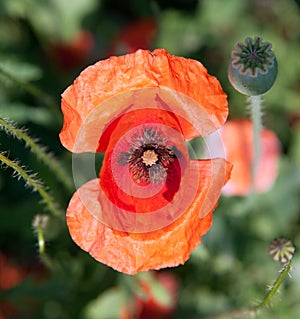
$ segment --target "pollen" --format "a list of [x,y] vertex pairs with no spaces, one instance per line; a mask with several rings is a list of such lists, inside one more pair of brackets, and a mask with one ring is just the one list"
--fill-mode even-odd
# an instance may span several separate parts
[[145,150],[142,156],[142,160],[145,165],[150,166],[151,166],[157,163],[158,159],[158,156],[154,150]]

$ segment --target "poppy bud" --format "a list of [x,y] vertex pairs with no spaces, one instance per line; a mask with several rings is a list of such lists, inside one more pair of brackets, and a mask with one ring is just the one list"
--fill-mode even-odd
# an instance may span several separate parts
[[231,58],[228,68],[228,77],[231,84],[237,91],[245,95],[253,96],[262,94],[268,91],[274,83],[276,78],[278,69],[276,57],[272,49],[271,43],[262,41],[262,37],[255,37],[253,38],[247,37],[244,43],[237,42],[237,50],[232,51]]
[[288,239],[283,237],[278,237],[280,238],[277,238],[273,241],[272,242],[269,247],[269,254],[272,256],[273,260],[279,261],[281,264],[285,264],[293,258],[296,247],[294,245],[291,240]]

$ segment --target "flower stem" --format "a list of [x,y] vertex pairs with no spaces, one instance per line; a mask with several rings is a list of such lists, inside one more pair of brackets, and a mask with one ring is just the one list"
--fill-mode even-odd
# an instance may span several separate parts
[[49,154],[26,133],[26,131],[19,129],[12,123],[0,117],[0,128],[4,128],[6,132],[19,139],[24,141],[31,149],[32,151],[37,157],[39,159],[46,164],[51,171],[54,172],[58,179],[70,193],[73,189],[73,184],[71,179],[69,178],[69,174],[65,172],[59,162],[50,154]]
[[53,100],[52,97],[46,94],[38,88],[35,86],[29,83],[20,80],[0,66],[0,73],[6,77],[6,78],[20,86],[33,96],[37,98],[39,100],[43,101],[44,103],[51,111],[56,118],[56,119],[60,121],[61,119],[61,114],[58,109],[56,104]]
[[45,245],[45,240],[42,225],[38,224],[36,228],[38,243],[39,252],[41,259],[43,262],[48,268],[53,270],[54,268],[52,260],[50,258],[46,252]]
[[17,176],[19,178],[23,178],[26,183],[26,185],[30,186],[34,191],[37,191],[42,198],[45,204],[53,215],[57,217],[62,218],[62,212],[58,209],[56,204],[51,197],[42,184],[37,178],[36,180],[35,174],[28,174],[24,168],[20,166],[17,162],[13,161],[8,158],[2,153],[0,153],[0,162],[1,162],[14,170],[14,172],[13,176]]
[[280,274],[272,286],[269,292],[265,297],[263,301],[257,305],[253,307],[252,308],[255,313],[265,308],[269,305],[271,300],[276,293],[286,277],[289,273],[291,269],[292,265],[292,260],[288,261],[283,267],[280,272]]
[[260,159],[261,153],[260,136],[262,128],[262,99],[261,95],[256,95],[258,96],[249,96],[250,107],[252,123],[253,123],[253,158],[251,170],[252,186],[254,192],[255,189],[255,179],[256,173]]
[[247,308],[228,312],[220,314],[214,316],[206,317],[206,319],[223,319],[228,318],[232,319],[236,318],[240,318],[244,316],[250,316],[250,315],[254,316],[256,315],[267,307],[270,303],[275,294],[278,292],[279,288],[290,271],[292,267],[292,260],[288,261],[283,267],[280,272],[280,274],[277,278],[269,291],[261,302],[257,305]]

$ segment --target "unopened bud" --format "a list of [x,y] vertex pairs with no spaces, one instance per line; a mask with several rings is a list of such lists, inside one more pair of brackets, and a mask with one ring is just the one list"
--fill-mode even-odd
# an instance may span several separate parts
[[291,241],[292,240],[287,239],[283,237],[279,237],[272,242],[269,247],[269,254],[272,256],[273,260],[279,261],[281,264],[285,264],[293,258],[295,250],[295,247]]

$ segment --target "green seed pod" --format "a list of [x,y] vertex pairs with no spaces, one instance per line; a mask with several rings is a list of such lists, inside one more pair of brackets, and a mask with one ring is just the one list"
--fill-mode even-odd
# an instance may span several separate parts
[[231,84],[238,92],[250,96],[260,95],[268,91],[274,83],[277,75],[278,67],[276,57],[272,49],[272,45],[267,42],[263,42],[260,37],[251,38],[247,37],[244,43],[237,42],[237,50],[232,51],[231,56],[231,60],[228,67],[228,77]]

